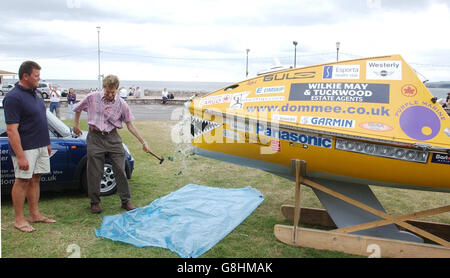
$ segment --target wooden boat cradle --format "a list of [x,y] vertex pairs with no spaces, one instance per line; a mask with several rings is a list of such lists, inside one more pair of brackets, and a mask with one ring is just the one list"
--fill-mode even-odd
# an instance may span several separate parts
[[[296,159],[290,161],[295,167],[296,182],[295,191],[295,206],[283,205],[281,211],[288,220],[293,220],[293,226],[275,225],[274,232],[277,239],[287,244],[318,249],[325,249],[363,256],[378,257],[405,257],[409,258],[418,257],[422,258],[429,257],[439,257],[450,258],[450,225],[412,220],[417,218],[450,212],[450,205],[397,217],[393,217],[386,213],[373,208],[310,180],[306,178],[306,161]],[[375,221],[328,231],[298,227],[299,222],[315,225],[335,227],[334,223],[325,210],[306,208],[301,208],[301,184],[317,189],[382,218],[382,220]],[[349,233],[376,227],[382,226],[394,223],[401,228],[408,230],[426,239],[439,244],[419,243],[350,234]]]

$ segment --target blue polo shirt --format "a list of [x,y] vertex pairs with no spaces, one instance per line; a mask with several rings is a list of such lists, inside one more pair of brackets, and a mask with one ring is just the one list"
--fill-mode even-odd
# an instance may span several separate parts
[[[35,89],[28,89],[16,83],[15,87],[4,97],[3,104],[6,124],[19,124],[18,129],[23,150],[27,150],[34,149],[50,145],[50,141],[46,115],[46,107],[43,99],[38,96],[39,91]],[[15,155],[10,145],[9,150],[11,155]]]

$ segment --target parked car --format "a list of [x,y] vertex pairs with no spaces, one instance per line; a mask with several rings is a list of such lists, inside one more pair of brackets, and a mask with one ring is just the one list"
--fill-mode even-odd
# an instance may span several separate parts
[[61,93],[61,97],[67,97],[68,93],[68,89],[64,88],[60,87],[62,88],[59,88],[59,89]]
[[51,84],[47,82],[39,82],[38,88],[37,88],[41,93],[42,98],[44,99],[48,99],[50,95],[51,89]]
[[[82,135],[78,136],[70,128],[47,109],[47,118],[52,151],[50,159],[51,169],[51,173],[47,174],[41,176],[41,191],[55,191],[79,189],[83,190],[87,192],[87,177],[86,172],[87,156],[87,147],[86,140],[87,132],[84,130]],[[10,193],[14,182],[14,171],[12,162],[8,148],[8,138],[6,132],[6,126],[2,103],[4,99],[0,99],[0,133],[1,191],[2,195]],[[113,169],[108,157],[106,156],[104,167],[104,173],[101,182],[101,195],[109,195],[114,194],[117,190]],[[126,145],[123,144],[125,151],[126,158],[124,162],[127,178],[130,179],[134,168],[134,159]]]
[[5,93],[8,93],[13,87],[14,89],[14,85],[12,84],[5,84],[1,86],[0,91],[0,95],[3,96],[7,94]]

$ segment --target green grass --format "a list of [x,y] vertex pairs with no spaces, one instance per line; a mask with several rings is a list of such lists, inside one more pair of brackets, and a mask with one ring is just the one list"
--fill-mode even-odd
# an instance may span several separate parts
[[[294,204],[294,183],[266,172],[217,161],[194,155],[183,156],[183,150],[188,146],[171,143],[170,128],[177,122],[167,121],[136,121],[135,125],[149,144],[152,151],[165,157],[165,161],[161,166],[158,160],[143,152],[139,143],[125,128],[119,132],[135,158],[135,169],[130,184],[133,203],[137,206],[146,206],[156,199],[166,195],[190,183],[217,187],[240,188],[249,185],[261,191],[267,197],[263,202],[251,215],[226,237],[201,257],[209,258],[239,257],[246,258],[261,257],[276,258],[329,257],[354,257],[343,253],[290,246],[282,243],[275,238],[273,230],[275,224],[292,225],[281,216],[280,208],[282,204]],[[37,231],[30,234],[22,233],[13,228],[14,214],[10,198],[3,198],[1,210],[2,246],[2,257],[68,257],[71,253],[66,251],[70,244],[79,245],[81,257],[113,257],[178,258],[177,254],[165,249],[149,247],[139,248],[126,244],[95,237],[94,230],[100,228],[103,216],[125,212],[120,207],[120,200],[118,195],[102,197],[102,214],[96,215],[90,213],[89,200],[82,192],[62,192],[60,193],[43,193],[40,200],[40,209],[43,214],[56,219],[57,224],[33,224]],[[374,191],[389,213],[400,215],[423,209],[447,205],[450,194],[413,191],[387,188],[373,187]],[[303,187],[302,205],[321,208],[321,204],[309,188]],[[426,220],[446,223],[450,223],[450,213],[426,218]],[[80,123],[82,129],[87,130],[86,120]]]

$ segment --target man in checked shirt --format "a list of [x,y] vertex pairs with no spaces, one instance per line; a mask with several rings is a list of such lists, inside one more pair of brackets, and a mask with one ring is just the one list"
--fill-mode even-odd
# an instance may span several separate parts
[[128,129],[139,141],[142,145],[145,152],[149,152],[148,145],[136,129],[132,122],[134,118],[127,103],[117,94],[119,83],[118,77],[113,75],[107,75],[103,82],[103,91],[92,92],[72,108],[75,113],[73,131],[79,135],[83,132],[78,128],[81,111],[86,111],[88,115],[89,132],[87,138],[87,172],[88,194],[90,198],[91,208],[92,213],[101,213],[100,200],[100,184],[104,169],[105,154],[109,153],[117,185],[118,193],[122,202],[122,207],[128,211],[137,208],[130,202],[130,190],[125,171],[125,154],[121,137],[116,130],[121,128],[124,121]]

